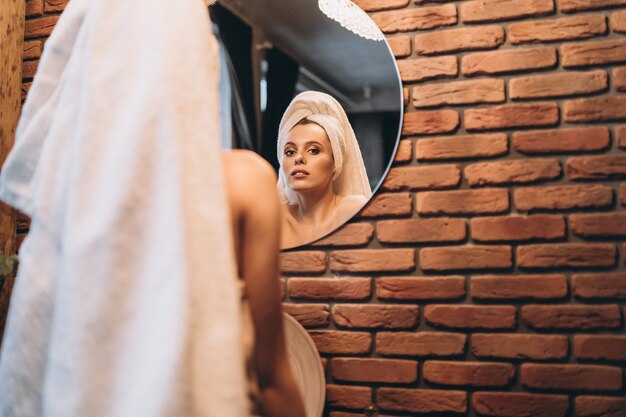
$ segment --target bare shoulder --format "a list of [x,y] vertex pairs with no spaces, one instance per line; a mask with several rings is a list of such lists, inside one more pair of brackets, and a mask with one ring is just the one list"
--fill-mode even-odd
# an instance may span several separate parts
[[269,201],[278,200],[276,188],[277,176],[273,168],[270,164],[257,154],[251,151],[243,150],[234,150],[222,153],[222,163],[231,206],[239,212],[249,212],[255,208],[259,208],[264,201]]
[[261,182],[271,182],[274,186],[277,181],[277,176],[275,171],[271,165],[264,159],[254,152],[246,150],[233,150],[222,153],[222,160],[226,173],[229,177],[250,183]]
[[342,196],[339,203],[339,207],[342,212],[354,214],[364,206],[367,201],[367,198],[361,195],[349,195],[345,196]]
[[351,217],[361,210],[367,201],[367,198],[361,195],[342,195],[337,208],[339,212],[339,216],[344,218]]

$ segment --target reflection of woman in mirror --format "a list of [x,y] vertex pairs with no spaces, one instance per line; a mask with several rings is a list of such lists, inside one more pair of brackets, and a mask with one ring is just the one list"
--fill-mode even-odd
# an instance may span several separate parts
[[281,247],[286,248],[293,247],[310,242],[334,230],[355,214],[367,201],[372,193],[356,137],[343,108],[332,96],[319,92],[309,91],[300,94],[294,98],[282,118],[279,130],[277,149],[280,166],[278,188],[284,204]]

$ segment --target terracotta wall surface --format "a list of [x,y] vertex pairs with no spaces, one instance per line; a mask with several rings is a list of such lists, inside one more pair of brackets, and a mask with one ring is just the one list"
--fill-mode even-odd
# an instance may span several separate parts
[[[357,0],[385,32],[396,56],[404,85],[406,111],[400,147],[390,175],[370,204],[347,226],[315,245],[282,254],[286,309],[309,330],[322,355],[328,378],[327,417],[450,415],[455,416],[626,416],[625,364],[626,265],[626,167],[626,4],[626,0],[473,0],[463,1]],[[62,0],[29,0],[27,7],[24,88],[26,94],[45,41],[67,2]],[[27,219],[21,219],[19,232],[27,232]]]

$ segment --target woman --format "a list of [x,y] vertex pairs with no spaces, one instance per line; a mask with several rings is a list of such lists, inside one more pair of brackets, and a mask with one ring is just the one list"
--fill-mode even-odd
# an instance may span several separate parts
[[271,165],[256,153],[244,150],[235,150],[222,154],[222,163],[233,232],[235,260],[242,291],[242,320],[248,382],[247,388],[252,414],[267,417],[304,417],[305,411],[301,396],[288,364],[284,330],[282,324],[280,292],[278,285],[279,267],[278,257],[280,218],[280,210],[275,188],[276,175]]
[[278,159],[280,164],[278,190],[284,204],[281,243],[282,248],[294,247],[310,242],[323,236],[340,226],[357,212],[367,201],[372,194],[357,140],[345,112],[339,103],[330,95],[314,91],[307,91],[296,96],[287,109],[281,121],[277,147]]

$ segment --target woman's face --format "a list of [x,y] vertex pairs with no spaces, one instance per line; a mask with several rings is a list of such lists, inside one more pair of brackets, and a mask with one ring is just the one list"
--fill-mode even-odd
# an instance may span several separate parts
[[296,125],[288,134],[283,150],[283,156],[282,169],[289,188],[297,192],[303,192],[317,190],[331,186],[334,174],[334,160],[331,145],[325,130],[317,124],[313,123]]

